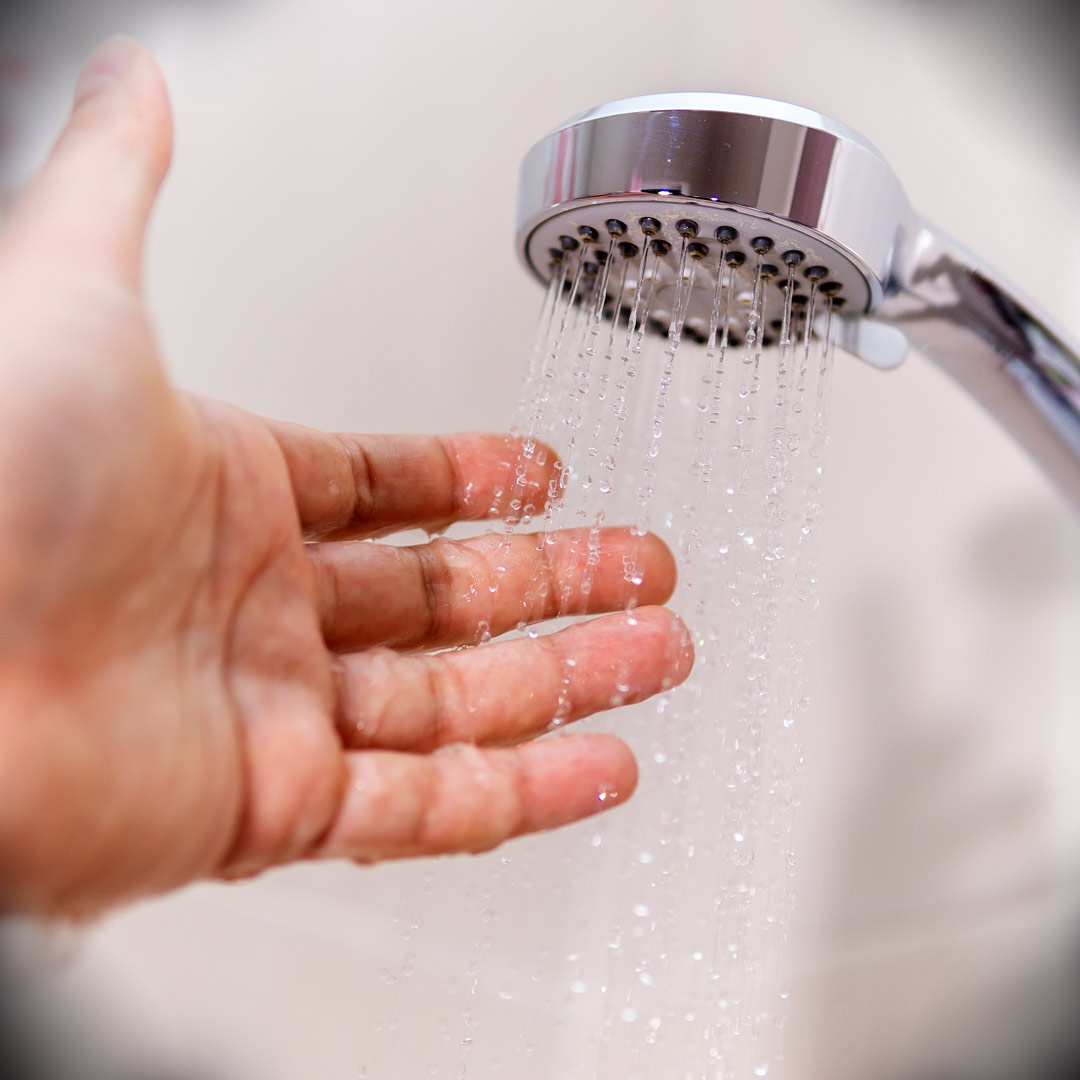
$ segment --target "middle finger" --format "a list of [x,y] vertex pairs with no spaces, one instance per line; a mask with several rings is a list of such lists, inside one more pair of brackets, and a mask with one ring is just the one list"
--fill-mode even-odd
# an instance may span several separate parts
[[485,536],[459,542],[442,538],[423,545],[402,547],[355,540],[308,546],[316,575],[318,603],[324,637],[330,649],[347,651],[382,645],[403,649],[430,649],[477,642],[485,630],[494,637],[518,625],[560,616],[615,611],[634,601],[644,605],[665,603],[675,587],[675,561],[666,546],[654,535],[635,536],[627,529],[602,529],[590,539],[590,530],[569,530],[545,535]]

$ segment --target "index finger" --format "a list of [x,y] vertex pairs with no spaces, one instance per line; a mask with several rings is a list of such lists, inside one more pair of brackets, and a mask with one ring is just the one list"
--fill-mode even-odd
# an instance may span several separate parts
[[558,463],[552,448],[534,440],[528,444],[514,436],[478,432],[437,436],[419,435],[365,435],[333,433],[281,421],[268,421],[288,468],[302,528],[309,539],[338,539],[374,536],[415,526],[438,530],[455,521],[529,515],[542,511],[552,490]]

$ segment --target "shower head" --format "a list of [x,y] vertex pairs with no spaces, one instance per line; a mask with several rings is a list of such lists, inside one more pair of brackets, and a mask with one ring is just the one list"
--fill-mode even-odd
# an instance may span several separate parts
[[[625,259],[630,272],[621,279],[632,290],[636,272],[654,279],[650,324],[664,333],[672,319],[677,261],[687,255],[713,274],[744,285],[726,316],[737,331],[752,275],[763,267],[763,278],[804,293],[818,290],[836,311],[840,347],[881,368],[895,367],[912,345],[937,362],[987,406],[1080,507],[1080,349],[1017,291],[913,211],[895,174],[875,147],[851,128],[814,111],[769,99],[719,93],[678,93],[631,98],[594,108],[556,128],[528,151],[522,167],[517,218],[518,249],[525,263],[545,282],[568,259],[586,267],[610,257]],[[709,290],[694,289],[685,312],[685,327],[700,332],[709,319]]]
[[[543,278],[550,276],[552,257],[592,242],[602,252],[612,237],[632,251],[645,244],[676,249],[682,239],[691,239],[702,265],[718,271],[722,263],[752,268],[760,258],[769,276],[784,284],[792,267],[797,288],[816,281],[852,311],[867,312],[880,307],[898,233],[911,214],[899,182],[877,150],[853,130],[808,109],[765,99],[723,94],[668,94],[628,99],[590,110],[555,130],[530,150],[522,168],[517,235],[524,261]],[[708,300],[700,290],[686,321],[707,318]],[[653,311],[661,324],[667,314],[662,287]]]

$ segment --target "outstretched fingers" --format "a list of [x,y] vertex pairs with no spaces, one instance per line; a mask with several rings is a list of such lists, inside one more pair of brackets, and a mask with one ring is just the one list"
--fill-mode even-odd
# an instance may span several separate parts
[[522,747],[484,750],[461,745],[426,756],[380,751],[348,754],[346,788],[337,817],[314,856],[350,859],[366,862],[398,857],[486,851],[509,838],[567,824],[618,804],[631,794],[637,782],[637,767],[631,752],[618,738],[601,735],[558,736]]
[[336,539],[369,537],[412,527],[439,530],[456,521],[487,519],[513,513],[515,517],[541,512],[553,487],[558,463],[553,451],[541,443],[530,443],[530,453],[522,454],[522,441],[509,435],[476,433],[436,436],[412,435],[365,435],[330,433],[274,419],[267,422],[283,453],[290,477],[302,529],[309,539]]
[[623,704],[636,702],[681,683],[690,672],[694,654],[687,629],[677,617],[665,608],[649,607],[627,613],[605,616],[546,637],[520,639],[458,652],[407,657],[387,648],[345,655],[337,659],[339,729],[346,747],[425,751],[457,743],[510,744],[535,736],[557,722],[567,722]]
[[636,536],[627,529],[573,530],[540,535],[486,536],[463,541],[440,539],[410,548],[356,541],[309,545],[309,553],[315,570],[320,618],[325,639],[333,650],[355,650],[383,644],[401,649],[434,648],[475,643],[485,629],[494,637],[523,622],[530,623],[563,615],[591,614],[619,610],[632,601],[642,605],[664,603],[670,596],[677,580],[674,560],[666,546],[654,535]]

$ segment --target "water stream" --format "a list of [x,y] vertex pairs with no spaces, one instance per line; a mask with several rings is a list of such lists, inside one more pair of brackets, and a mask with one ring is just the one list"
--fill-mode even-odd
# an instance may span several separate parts
[[[832,301],[785,269],[697,256],[685,235],[681,244],[584,243],[555,260],[515,420],[525,448],[509,474],[515,512],[521,508],[529,459],[555,446],[564,464],[541,519],[506,522],[505,535],[530,530],[542,546],[558,528],[580,529],[574,560],[581,589],[589,590],[598,555],[600,526],[622,524],[659,533],[678,558],[680,582],[672,604],[690,626],[698,653],[687,684],[650,702],[594,717],[587,726],[619,733],[633,746],[642,769],[638,794],[623,807],[565,831],[529,839],[475,862],[459,933],[469,945],[467,970],[452,979],[440,1028],[444,1051],[427,1075],[552,1080],[734,1080],[784,1076],[785,940],[794,891],[795,847],[792,839],[802,727],[809,705],[806,658],[819,585],[814,550],[821,513],[831,359]],[[692,291],[703,290],[709,301],[707,326],[685,322]],[[641,570],[629,558],[623,568],[628,583],[640,582]]]

